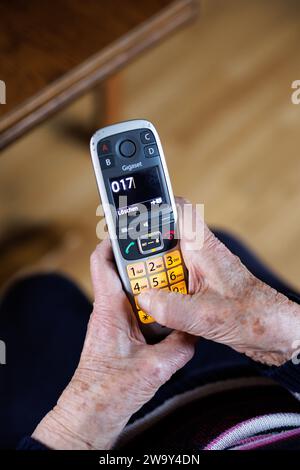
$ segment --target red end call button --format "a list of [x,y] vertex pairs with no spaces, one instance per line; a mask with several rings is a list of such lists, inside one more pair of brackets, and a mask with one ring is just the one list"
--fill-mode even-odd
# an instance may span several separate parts
[[111,154],[111,145],[110,141],[106,140],[107,141],[100,141],[98,144],[98,156]]

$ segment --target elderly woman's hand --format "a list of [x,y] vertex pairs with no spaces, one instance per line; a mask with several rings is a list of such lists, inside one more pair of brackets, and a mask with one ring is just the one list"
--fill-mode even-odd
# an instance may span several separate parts
[[174,332],[157,345],[147,345],[141,333],[128,301],[124,293],[114,265],[109,241],[107,240],[99,245],[91,258],[91,271],[95,297],[94,308],[90,320],[84,346],[78,367],[71,381],[63,393],[54,409],[50,411],[37,427],[32,437],[52,449],[110,449],[130,417],[134,413],[153,396],[159,387],[165,382],[192,357],[194,349],[194,339],[187,334]]
[[279,365],[291,358],[294,351],[293,343],[300,338],[300,306],[262,282],[253,276],[235,255],[230,252],[214,235],[202,221],[198,219],[198,231],[204,232],[204,242],[202,247],[193,240],[193,234],[186,231],[187,224],[184,225],[183,238],[181,242],[182,253],[189,272],[189,291],[192,295],[185,295],[152,289],[138,297],[139,304],[144,311],[149,313],[161,324],[177,330],[183,331],[228,345],[238,351],[246,354],[255,360],[271,365]]

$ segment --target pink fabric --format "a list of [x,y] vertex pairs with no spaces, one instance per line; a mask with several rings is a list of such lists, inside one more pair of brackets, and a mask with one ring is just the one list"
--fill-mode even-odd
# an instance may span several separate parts
[[258,449],[267,445],[271,444],[288,439],[292,437],[296,437],[300,435],[300,430],[299,428],[297,429],[291,430],[265,436],[257,436],[257,437],[261,438],[256,440],[254,437],[253,442],[251,442],[245,443],[241,445],[239,444],[233,449],[236,450],[253,450]]

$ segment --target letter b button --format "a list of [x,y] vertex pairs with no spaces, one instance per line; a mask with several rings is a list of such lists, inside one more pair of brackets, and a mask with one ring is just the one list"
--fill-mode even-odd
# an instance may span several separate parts
[[108,157],[104,157],[100,158],[100,163],[101,169],[106,169],[114,167],[115,165],[114,157],[112,156],[106,156]]

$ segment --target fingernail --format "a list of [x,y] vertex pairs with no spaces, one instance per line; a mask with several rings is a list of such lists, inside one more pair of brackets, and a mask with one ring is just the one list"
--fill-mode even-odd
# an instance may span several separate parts
[[149,293],[147,292],[140,294],[137,299],[137,301],[139,305],[142,309],[149,310],[150,306],[150,297],[151,297]]

